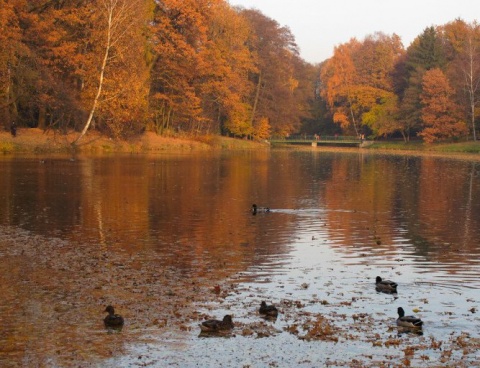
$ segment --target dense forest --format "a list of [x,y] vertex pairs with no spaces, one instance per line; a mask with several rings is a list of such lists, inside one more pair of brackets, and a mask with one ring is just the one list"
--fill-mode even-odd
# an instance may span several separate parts
[[0,118],[7,130],[13,120],[20,126],[79,131],[78,139],[89,129],[95,129],[114,137],[126,137],[147,130],[164,135],[217,134],[254,139],[264,139],[272,136],[283,137],[293,134],[364,134],[371,137],[420,137],[426,142],[457,139],[476,139],[476,120],[480,114],[480,27],[476,22],[469,24],[459,19],[445,25],[428,27],[405,49],[398,35],[372,34],[361,40],[353,39],[336,47],[331,58],[318,65],[310,64],[302,60],[292,32],[257,10],[233,7],[225,0],[0,0]]

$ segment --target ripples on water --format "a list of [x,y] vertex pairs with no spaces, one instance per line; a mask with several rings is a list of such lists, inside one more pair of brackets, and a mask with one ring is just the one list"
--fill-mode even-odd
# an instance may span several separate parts
[[[389,328],[394,324],[397,306],[403,306],[409,314],[414,308],[426,323],[425,335],[406,339],[416,344],[432,338],[439,340],[463,331],[474,337],[480,336],[479,317],[470,311],[480,309],[479,286],[480,185],[474,163],[460,161],[339,154],[281,153],[262,155],[250,154],[196,157],[116,157],[79,160],[73,163],[59,158],[49,165],[39,165],[38,160],[1,161],[0,189],[5,209],[0,216],[4,229],[20,227],[37,234],[71,244],[62,248],[72,260],[69,268],[88,275],[83,283],[97,286],[78,290],[63,278],[62,257],[52,247],[55,257],[39,262],[45,266],[22,264],[22,254],[0,248],[4,269],[30,269],[28,284],[21,276],[2,279],[2,290],[10,294],[0,304],[3,315],[20,318],[14,296],[20,289],[23,300],[34,305],[39,314],[52,302],[60,312],[87,308],[91,322],[62,332],[77,350],[104,366],[167,365],[178,366],[318,366],[330,361],[350,362],[356,358],[380,362],[390,354],[398,363],[404,354],[382,346],[373,347],[369,335],[381,341],[397,334]],[[175,282],[181,288],[190,288],[192,280],[206,278],[213,284],[234,285],[231,293],[213,303],[187,302],[190,306],[213,318],[230,312],[243,327],[258,321],[256,310],[262,299],[284,306],[283,312],[272,326],[280,332],[264,339],[241,335],[241,327],[231,339],[198,339],[197,321],[166,316],[172,328],[157,328],[157,316],[129,314],[130,327],[108,339],[123,347],[109,360],[97,351],[82,351],[81,342],[87,337],[100,344],[104,335],[93,320],[99,306],[109,292],[102,284],[124,285],[126,293],[115,293],[115,301],[125,308],[151,308],[154,315],[165,305],[153,295],[176,295]],[[337,343],[301,340],[284,329],[317,313],[328,315],[339,329],[348,331],[356,314],[367,313],[379,324],[364,332],[350,332],[358,338]],[[21,348],[15,354],[0,350],[0,362],[35,362],[35,355],[41,355],[42,333],[36,333],[35,345],[26,356]],[[374,292],[374,278],[378,275],[399,282],[399,299]],[[273,207],[273,212],[252,216],[249,210],[252,202]],[[29,288],[39,283],[44,285],[39,297],[29,301]],[[81,360],[51,360],[50,366],[75,366]],[[431,366],[439,365],[438,351],[427,350]],[[29,235],[22,251],[42,257],[40,249],[28,249]],[[10,331],[35,327],[17,320]],[[58,313],[49,311],[44,317],[55,319]],[[171,284],[157,275],[167,273]],[[476,356],[467,355],[469,363]],[[302,307],[289,307],[298,302]],[[72,244],[82,244],[78,250]]]

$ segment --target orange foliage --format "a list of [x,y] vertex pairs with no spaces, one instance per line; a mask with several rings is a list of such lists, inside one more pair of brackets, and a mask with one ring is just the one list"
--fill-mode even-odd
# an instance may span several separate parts
[[266,139],[270,136],[271,128],[270,124],[269,123],[268,118],[262,117],[264,118],[259,119],[258,123],[254,126],[254,129],[253,136],[258,139]]
[[[321,79],[323,83],[322,94],[330,108],[334,122],[339,123],[344,130],[352,127],[357,135],[361,125],[367,125],[378,135],[388,133],[396,129],[396,125],[389,125],[389,128],[377,123],[379,116],[387,114],[388,118],[382,118],[385,123],[393,119],[392,113],[395,109],[392,103],[398,101],[394,98],[390,98],[393,94],[393,84],[392,75],[396,61],[403,52],[403,47],[398,36],[394,35],[390,37],[380,33],[367,37],[362,43],[353,38],[348,43],[340,45],[335,48],[333,57],[327,61],[321,72]],[[375,109],[375,114],[364,115]],[[389,102],[388,108],[384,105]]]
[[419,135],[428,143],[446,139],[462,135],[467,133],[466,124],[458,119],[458,107],[452,100],[453,89],[451,88],[445,75],[440,69],[436,68],[426,72],[424,76],[422,85],[423,89],[421,100],[423,105],[422,112],[422,117],[425,127]]

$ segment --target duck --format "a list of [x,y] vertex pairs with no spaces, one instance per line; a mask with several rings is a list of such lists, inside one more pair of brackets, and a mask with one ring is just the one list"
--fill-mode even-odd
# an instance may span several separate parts
[[234,326],[231,315],[225,315],[222,321],[221,321],[214,319],[208,320],[203,322],[199,325],[201,329],[202,332],[214,332],[225,331],[233,329]]
[[264,315],[272,317],[276,317],[278,314],[278,309],[273,305],[267,305],[265,301],[262,301],[259,309],[259,313]]
[[403,327],[414,328],[422,328],[423,324],[423,322],[420,318],[413,316],[405,316],[405,312],[403,308],[402,307],[398,307],[398,313],[399,317],[396,321],[397,326]]
[[381,292],[388,293],[397,293],[397,283],[394,282],[390,280],[383,280],[380,276],[376,276],[376,290]]
[[107,312],[108,314],[104,319],[104,323],[106,327],[120,327],[124,325],[124,319],[121,315],[115,314],[114,307],[110,305],[108,306],[107,306],[104,312]]
[[263,212],[263,213],[268,212],[270,212],[270,208],[266,207],[259,207],[255,204],[253,204],[252,207],[252,212],[255,216],[255,214]]

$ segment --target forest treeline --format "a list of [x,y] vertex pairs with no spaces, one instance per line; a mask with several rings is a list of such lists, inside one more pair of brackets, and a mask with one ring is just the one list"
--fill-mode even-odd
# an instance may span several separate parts
[[297,133],[316,134],[363,134],[374,137],[402,135],[405,140],[418,135],[428,142],[447,139],[476,138],[475,119],[479,116],[480,82],[480,28],[476,22],[469,24],[459,19],[445,25],[427,28],[405,49],[398,35],[373,34],[362,40],[353,39],[336,47],[331,58],[318,65],[310,64],[302,60],[292,32],[257,10],[234,7],[224,0],[0,0],[0,116],[6,129],[14,120],[18,125],[45,129],[78,130],[79,138],[91,127],[115,137],[124,137],[148,130],[163,134],[215,134],[262,139],[273,136],[282,137]]

